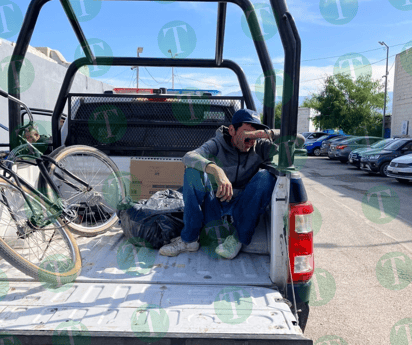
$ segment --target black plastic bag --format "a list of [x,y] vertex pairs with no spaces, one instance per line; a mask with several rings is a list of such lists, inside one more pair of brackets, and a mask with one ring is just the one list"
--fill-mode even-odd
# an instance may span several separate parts
[[167,189],[167,190],[157,192],[149,199],[139,201],[126,207],[123,204],[118,207],[117,213],[120,220],[120,224],[126,237],[137,239],[140,244],[143,240],[154,249],[158,249],[164,245],[170,243],[171,239],[179,236],[184,225],[183,220],[183,213],[184,209],[183,194],[177,191]]

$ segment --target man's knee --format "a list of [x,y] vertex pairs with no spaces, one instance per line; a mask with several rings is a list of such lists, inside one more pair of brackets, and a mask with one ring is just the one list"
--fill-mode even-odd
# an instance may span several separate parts
[[258,185],[263,187],[264,186],[272,185],[274,186],[276,182],[276,177],[273,175],[267,170],[262,170],[258,172],[257,172],[259,183]]

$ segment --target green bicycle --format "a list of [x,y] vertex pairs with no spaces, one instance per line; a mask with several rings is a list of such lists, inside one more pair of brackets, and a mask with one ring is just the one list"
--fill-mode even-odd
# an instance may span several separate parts
[[[30,111],[24,103],[0,90],[1,95],[19,103],[26,108],[30,122],[16,133],[20,141],[20,145],[10,152],[7,157],[0,158],[0,255],[11,264],[20,270],[36,279],[59,285],[73,281],[81,272],[81,258],[79,249],[71,232],[86,236],[94,236],[104,232],[117,223],[116,202],[125,199],[126,193],[125,185],[117,167],[105,154],[94,148],[82,145],[58,148],[49,155],[42,154],[41,149],[46,142],[30,142],[25,135],[33,129],[33,118]],[[39,170],[38,188],[34,187],[16,172],[18,164],[36,166]],[[109,180],[110,184],[104,183]]]

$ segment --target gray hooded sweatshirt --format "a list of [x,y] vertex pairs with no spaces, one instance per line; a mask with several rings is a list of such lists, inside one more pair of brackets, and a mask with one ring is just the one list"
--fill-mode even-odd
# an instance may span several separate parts
[[[208,164],[214,163],[223,169],[233,188],[233,198],[237,197],[244,189],[250,180],[259,170],[260,163],[270,163],[273,157],[278,151],[278,145],[267,139],[256,139],[255,144],[248,152],[242,152],[232,145],[228,127],[222,125],[216,131],[216,136],[209,140],[197,149],[186,153],[182,159],[185,166],[204,172]],[[272,140],[278,139],[280,135],[280,130],[271,129],[272,135]],[[209,175],[214,191],[217,186],[213,176]]]

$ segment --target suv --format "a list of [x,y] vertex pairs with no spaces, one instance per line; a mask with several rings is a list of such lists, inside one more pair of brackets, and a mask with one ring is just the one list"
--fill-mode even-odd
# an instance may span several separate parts
[[412,153],[412,139],[397,139],[392,143],[386,146],[382,149],[371,151],[364,155],[361,159],[361,163],[360,168],[371,173],[380,173],[380,175],[385,177],[389,176],[388,173],[388,168],[390,163],[394,158],[398,157]]
[[373,144],[368,148],[362,148],[356,149],[351,152],[349,156],[349,163],[355,166],[359,169],[360,169],[360,162],[362,155],[367,154],[371,151],[374,150],[383,148],[393,142],[393,140],[397,140],[392,138],[387,138],[389,139],[384,139]]

